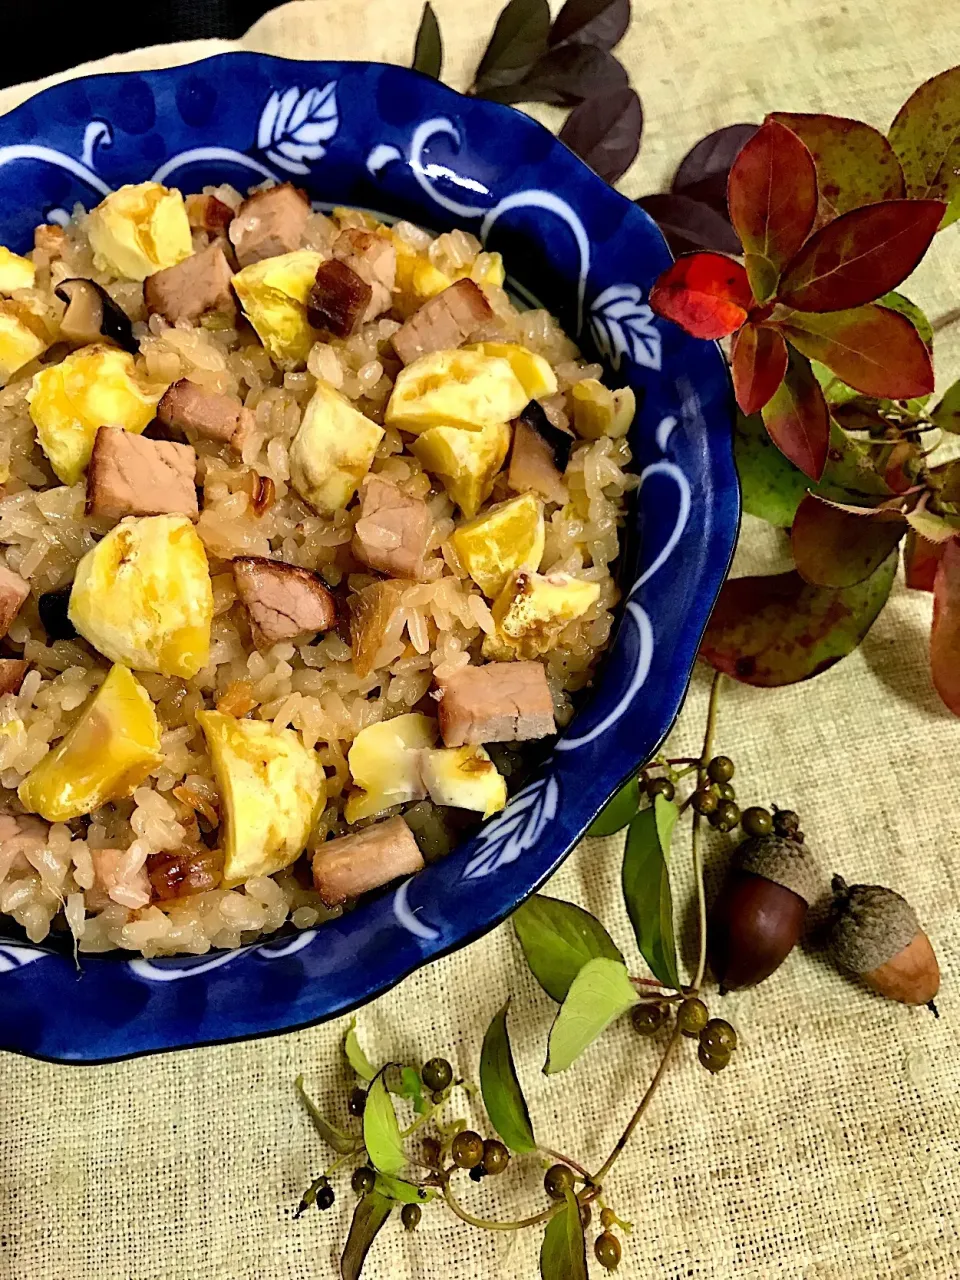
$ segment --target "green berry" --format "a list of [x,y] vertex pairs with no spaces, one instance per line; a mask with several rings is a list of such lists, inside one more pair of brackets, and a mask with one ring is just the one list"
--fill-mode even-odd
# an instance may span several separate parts
[[764,836],[772,834],[774,825],[772,816],[767,809],[757,806],[751,806],[744,811],[741,818],[741,825],[745,834],[749,836]]
[[789,837],[799,830],[800,823],[799,816],[793,811],[776,809],[773,818],[774,831],[782,837]]
[[713,758],[707,766],[708,777],[713,781],[719,783],[728,783],[734,775],[735,769],[733,761],[728,757],[720,755]]
[[448,1088],[452,1081],[453,1075],[451,1064],[445,1058],[437,1057],[428,1061],[424,1066],[421,1073],[424,1086],[431,1092],[441,1092]]
[[422,1147],[422,1158],[425,1164],[432,1168],[439,1168],[441,1157],[441,1147],[439,1142],[434,1137],[428,1137],[423,1140]]
[[359,1087],[355,1087],[352,1092],[349,1101],[349,1110],[351,1115],[358,1117],[363,1115],[366,1102],[366,1091]]
[[715,788],[711,786],[701,786],[694,791],[691,801],[692,807],[698,814],[708,815],[717,809],[719,801],[718,794]]
[[709,1054],[715,1056],[729,1055],[737,1046],[738,1040],[736,1031],[730,1023],[722,1019],[713,1018],[709,1021],[700,1033],[699,1040],[701,1047]]
[[420,1222],[422,1215],[422,1211],[419,1204],[409,1203],[403,1206],[401,1213],[401,1220],[404,1227],[407,1231],[412,1231],[416,1229]]
[[592,1221],[592,1210],[590,1204],[580,1204],[580,1214],[582,1227],[585,1232],[589,1228]]
[[317,1192],[316,1202],[319,1209],[323,1211],[328,1210],[334,1204],[335,1196],[333,1189],[328,1185],[323,1185]]
[[600,1219],[601,1225],[605,1231],[612,1227],[617,1221],[614,1211],[606,1206],[601,1212]]
[[647,1037],[656,1035],[669,1019],[669,1007],[665,1004],[651,1001],[638,1004],[633,1008],[632,1015],[633,1026],[639,1034]]
[[604,1231],[596,1240],[594,1252],[597,1260],[604,1269],[611,1272],[616,1270],[619,1266],[622,1254],[621,1246],[617,1237],[608,1231]]
[[495,1139],[487,1139],[483,1145],[483,1164],[486,1174],[493,1176],[500,1174],[506,1170],[510,1157],[509,1152],[503,1143]]
[[367,1166],[361,1166],[354,1171],[351,1181],[351,1186],[356,1195],[363,1195],[372,1190],[375,1182],[375,1175],[372,1169]]
[[575,1178],[573,1172],[567,1165],[555,1164],[548,1169],[544,1178],[544,1188],[548,1196],[555,1200],[564,1200],[566,1190],[573,1191],[575,1184]]
[[740,811],[737,805],[730,801],[722,801],[710,816],[711,825],[721,832],[730,832],[740,823]]
[[481,1163],[483,1156],[483,1141],[478,1133],[467,1130],[457,1134],[452,1143],[451,1153],[455,1164],[462,1169],[472,1169]]
[[659,794],[669,801],[674,799],[675,793],[675,787],[672,781],[664,777],[659,777],[651,780],[647,783],[645,789],[648,796],[652,800]]
[[736,792],[734,787],[729,782],[718,784],[719,797],[721,801],[734,801],[736,798]]
[[677,1022],[683,1034],[691,1038],[698,1037],[700,1032],[706,1025],[709,1019],[709,1012],[703,1001],[697,998],[688,998],[683,1001],[679,1007],[677,1014]]
[[729,1053],[721,1054],[708,1053],[701,1043],[698,1050],[698,1057],[700,1062],[706,1069],[712,1073],[717,1073],[725,1068],[729,1064],[731,1056]]

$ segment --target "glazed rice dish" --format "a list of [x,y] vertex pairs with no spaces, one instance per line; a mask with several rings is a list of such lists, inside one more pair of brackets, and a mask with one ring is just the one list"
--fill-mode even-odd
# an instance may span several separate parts
[[568,722],[610,636],[618,593],[612,573],[632,475],[626,434],[636,411],[630,389],[610,390],[547,311],[518,309],[505,289],[504,262],[462,229],[434,236],[406,221],[388,225],[359,210],[318,211],[289,183],[242,193],[225,186],[190,195],[145,182],[122,188],[66,224],[38,226],[32,253],[0,252],[0,909],[34,943],[54,934],[84,953],[122,948],[149,956],[237,947],[282,928],[312,928],[383,885],[417,871],[503,807],[530,760]]

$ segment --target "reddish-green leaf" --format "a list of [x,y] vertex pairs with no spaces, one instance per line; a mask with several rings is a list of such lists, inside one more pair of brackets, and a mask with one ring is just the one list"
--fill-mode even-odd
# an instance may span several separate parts
[[559,134],[559,139],[586,162],[603,179],[613,185],[626,171],[638,154],[643,124],[643,114],[640,101],[633,88],[623,87],[604,95],[587,99],[571,112]]
[[744,247],[746,268],[757,300],[765,303],[775,292],[781,271],[800,249],[813,226],[817,208],[817,191],[814,161],[805,145],[793,132],[775,121],[767,121],[743,146],[731,167],[728,186],[729,215]]
[[722,253],[740,255],[742,248],[740,242],[728,219],[709,204],[686,195],[671,192],[640,197],[634,201],[654,219],[675,256],[698,250],[712,250]]
[[944,550],[947,544],[943,542],[933,542],[912,529],[908,533],[904,543],[903,554],[906,586],[911,589],[933,592],[937,569]]
[[934,579],[933,594],[933,618],[930,643],[931,669],[934,684],[942,700],[954,714],[960,715],[960,536],[944,544]]
[[939,502],[954,505],[960,504],[960,459],[955,458],[949,461],[930,468],[928,472],[929,479],[936,491]]
[[732,354],[732,374],[737,403],[744,414],[757,413],[769,402],[782,381],[787,369],[788,355],[786,343],[778,331],[768,326],[746,323],[735,337]]
[[791,462],[812,479],[819,480],[825,465],[830,433],[829,413],[820,387],[807,359],[791,351],[786,375],[771,399],[762,409],[763,421],[771,438],[780,450]]
[[900,399],[926,395],[933,390],[934,376],[930,352],[917,331],[906,317],[885,307],[869,304],[848,310],[821,313],[793,312],[777,323],[790,343],[808,357],[824,364],[844,382],[867,396]]
[[890,130],[890,141],[902,164],[909,197],[934,198],[948,202],[940,228],[948,226],[960,217],[960,68],[954,67],[927,81],[915,91],[900,110]]
[[829,501],[810,492],[798,506],[791,533],[792,550],[797,571],[807,582],[828,587],[849,587],[865,580],[883,563],[900,540],[907,527],[903,512],[895,508],[884,507],[876,508],[856,507]]
[[860,121],[823,114],[776,112],[769,117],[787,126],[803,141],[812,155],[816,169],[818,193],[817,226],[822,226],[842,214],[877,201],[899,199],[905,195],[904,177],[898,158],[890,143],[878,130]]
[[889,200],[853,210],[832,221],[811,237],[784,271],[778,292],[779,301],[798,310],[819,312],[849,309],[874,301],[901,283],[915,268],[924,255],[938,227],[945,206],[934,200]]
[[745,270],[740,264],[721,254],[705,252],[682,256],[658,278],[650,293],[650,305],[657,314],[678,324],[690,335],[705,339],[716,339],[732,333],[744,323],[753,300]]
[[395,1203],[375,1189],[365,1194],[356,1206],[348,1237],[341,1257],[340,1274],[343,1280],[359,1280],[367,1254],[376,1236],[391,1214]]
[[855,649],[869,630],[886,601],[896,574],[897,556],[892,554],[868,580],[849,588],[834,590],[807,584],[795,570],[776,575],[728,580],[723,587],[699,652],[708,663],[743,683],[769,688],[805,680],[824,672]]
[[900,441],[890,446],[885,455],[881,452],[881,456],[878,462],[878,469],[882,471],[883,478],[894,494],[905,494],[916,482],[922,460],[922,450],[917,443],[910,441]]
[[730,170],[737,156],[747,141],[755,135],[759,125],[742,123],[724,127],[710,134],[695,145],[680,162],[671,185],[671,191],[708,204],[728,220],[727,190]]
[[613,49],[623,37],[629,25],[631,13],[630,0],[566,0],[556,19],[550,32],[549,41],[551,46],[566,42],[591,44],[608,51]]

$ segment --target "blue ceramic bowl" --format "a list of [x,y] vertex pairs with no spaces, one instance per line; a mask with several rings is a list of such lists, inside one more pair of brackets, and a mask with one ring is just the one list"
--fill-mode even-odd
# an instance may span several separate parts
[[655,751],[677,714],[711,607],[728,567],[738,526],[739,494],[731,452],[731,391],[720,351],[655,318],[645,300],[652,281],[671,260],[660,233],[644,212],[606,185],[542,127],[514,109],[464,97],[416,73],[386,65],[290,61],[237,52],[160,72],[91,76],[45,90],[0,120],[0,243],[24,252],[38,221],[64,222],[77,201],[89,207],[120,184],[151,178],[190,191],[224,181],[244,189],[267,178],[293,179],[320,205],[350,204],[414,221],[438,231],[461,225],[504,254],[517,294],[550,308],[586,350],[603,358],[613,381],[634,387],[640,408],[630,438],[642,482],[625,534],[619,569],[625,601],[615,639],[588,699],[533,782],[453,854],[321,929],[203,957],[146,960],[121,954],[83,957],[80,973],[65,954],[0,934],[0,1047],[55,1061],[99,1062],[162,1050],[278,1033],[330,1018],[372,999],[424,963],[460,947],[495,926],[555,870],[620,783]]

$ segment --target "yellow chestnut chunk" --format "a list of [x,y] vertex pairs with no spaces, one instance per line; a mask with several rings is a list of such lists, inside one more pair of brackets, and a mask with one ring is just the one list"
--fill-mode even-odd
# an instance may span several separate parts
[[223,829],[224,871],[223,886],[230,889],[254,877],[271,875],[292,864],[304,850],[313,827],[325,806],[327,780],[318,753],[305,747],[296,731],[275,729],[271,722],[236,718],[217,711],[199,711],[196,716],[205,735],[221,799]]
[[507,422],[517,416],[526,405],[528,397],[508,360],[485,355],[478,351],[446,350],[425,355],[406,366],[398,375],[388,403],[385,418],[386,423],[415,434],[434,426],[450,426],[475,430]]
[[77,567],[68,612],[75,629],[106,657],[136,669],[191,679],[208,663],[213,609],[213,594],[205,549],[189,518],[179,514],[124,519],[84,556]]
[[51,822],[63,822],[90,813],[106,803],[129,795],[161,761],[159,724],[149,694],[125,666],[115,665],[70,731],[30,772],[17,791],[23,806]]
[[469,745],[464,747],[426,750],[422,753],[421,768],[424,783],[432,800],[437,804],[481,812],[485,819],[505,807],[507,796],[506,783],[483,746]]
[[461,563],[486,596],[493,598],[501,591],[511,573],[520,568],[538,569],[544,550],[545,532],[542,502],[531,493],[527,493],[500,504],[473,520],[461,525],[451,536]]
[[371,466],[384,431],[354,407],[328,383],[319,381],[313,396],[304,411],[300,427],[290,447],[289,456],[291,482],[296,490],[314,509],[323,514],[332,514],[348,505]]
[[595,379],[583,379],[572,387],[573,426],[582,438],[596,440],[605,436],[618,438],[627,434],[636,413],[636,402],[634,392],[628,386],[613,392]]
[[246,267],[233,277],[233,286],[244,312],[268,353],[279,365],[290,366],[303,364],[317,336],[307,320],[306,302],[322,260],[320,252],[304,249],[267,258]]
[[535,658],[555,646],[564,627],[570,622],[582,616],[600,597],[599,583],[585,581],[560,573],[543,576],[536,573],[520,570],[512,574],[491,608],[498,633],[492,643],[484,642],[484,653],[493,654],[501,645],[523,659]]
[[551,366],[545,359],[519,344],[511,343],[485,342],[463,348],[468,351],[478,351],[487,356],[506,359],[523,387],[528,400],[545,398],[555,395],[558,391],[558,384],[556,376]]
[[41,355],[50,344],[38,320],[16,302],[0,302],[0,386],[5,385],[16,371]]
[[438,731],[436,721],[420,713],[410,713],[370,725],[357,734],[348,754],[348,764],[352,778],[359,790],[350,793],[343,813],[347,821],[352,823],[396,805],[423,798],[426,793],[420,771],[420,753],[435,743]]
[[165,386],[142,384],[136,376],[134,357],[113,347],[90,345],[70,354],[62,361],[35,374],[27,397],[40,444],[59,480],[69,485],[77,483],[88,465],[97,431],[104,424],[122,428],[140,434],[153,418]]
[[511,432],[508,423],[497,423],[479,430],[470,430],[449,426],[437,426],[424,431],[410,446],[427,471],[439,477],[450,497],[468,518],[475,516],[481,504],[491,494],[496,476],[502,467],[510,448]]
[[87,229],[98,268],[129,279],[141,281],[161,270],[177,264],[190,256],[193,250],[190,226],[181,192],[153,182],[126,185],[105,198],[89,215]]
[[35,269],[33,264],[29,259],[16,254],[4,246],[0,246],[0,293],[9,295],[20,289],[32,288],[35,281]]

